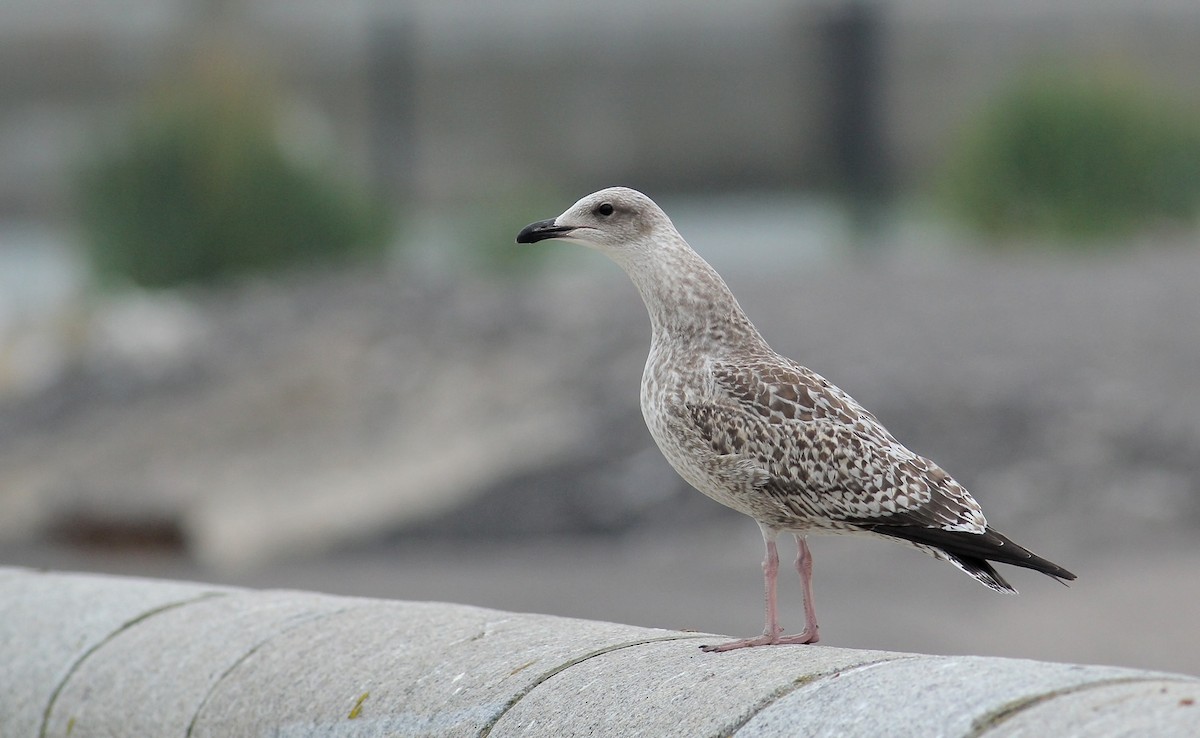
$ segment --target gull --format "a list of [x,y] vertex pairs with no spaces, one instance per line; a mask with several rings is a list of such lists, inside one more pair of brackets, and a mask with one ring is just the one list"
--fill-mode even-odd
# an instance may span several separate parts
[[[764,537],[765,627],[761,636],[701,647],[712,653],[761,645],[817,643],[819,636],[812,591],[812,558],[806,538],[809,534],[856,534],[886,539],[914,547],[951,564],[997,592],[1016,593],[990,561],[1036,570],[1060,581],[1076,579],[1073,573],[1022,548],[989,526],[976,499],[936,463],[907,449],[871,414],[845,392],[811,370],[775,352],[754,327],[721,277],[681,236],[667,215],[646,194],[615,186],[584,197],[556,218],[532,223],[519,232],[516,241],[525,245],[552,238],[579,243],[603,252],[629,275],[643,300],[652,324],[651,344],[641,383],[640,406],[648,429],[667,461],[686,482],[708,497],[756,520]],[[785,636],[777,615],[776,585],[779,563],[776,540],[782,532],[795,536],[806,623],[801,633]]]

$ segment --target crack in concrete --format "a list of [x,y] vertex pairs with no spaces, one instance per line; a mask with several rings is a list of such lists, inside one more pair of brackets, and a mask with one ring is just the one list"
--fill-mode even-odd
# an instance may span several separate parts
[[890,663],[920,658],[919,655],[887,657],[846,667],[813,674],[806,674],[777,689],[758,703],[740,720],[731,729],[719,731],[717,735],[723,738],[735,734],[764,710],[781,699],[801,689],[809,687],[819,688],[823,683],[831,678],[858,672]]
[[346,613],[358,609],[364,605],[354,605],[327,612],[311,613],[299,618],[266,637],[254,645],[236,659],[228,668],[224,670],[210,686],[198,704],[185,732],[185,738],[191,738],[197,723],[201,716],[211,697],[226,678],[248,659],[272,641],[299,627],[330,617]]
[[486,738],[503,717],[526,696],[539,686],[563,671],[593,658],[628,648],[655,643],[682,640],[706,638],[711,636],[699,634],[681,634],[683,635],[666,636],[616,644],[593,651],[567,661],[541,674],[529,684],[514,695],[508,701],[501,709],[477,734],[478,738]]
[[170,603],[151,609],[124,623],[85,651],[71,665],[51,694],[43,713],[42,723],[38,734],[40,738],[46,738],[50,720],[56,703],[62,691],[84,662],[100,649],[128,630],[156,615],[182,607],[218,597],[228,596],[229,592],[217,591],[202,593],[194,597]]
[[1131,676],[1104,679],[1071,686],[1014,700],[974,720],[970,731],[963,738],[980,738],[1000,725],[1026,710],[1057,698],[1096,689],[1127,684],[1162,682],[1194,683],[1186,678],[1173,679],[1168,676]]

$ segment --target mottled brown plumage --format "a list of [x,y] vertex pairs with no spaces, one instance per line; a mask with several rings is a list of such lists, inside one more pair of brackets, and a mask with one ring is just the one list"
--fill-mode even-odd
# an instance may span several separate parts
[[[531,243],[551,237],[576,241],[603,251],[629,274],[647,306],[653,329],[651,347],[642,380],[641,407],[649,430],[668,461],[687,482],[706,495],[759,521],[766,547],[767,621],[763,636],[705,649],[722,650],[763,644],[816,642],[818,635],[811,593],[811,560],[805,536],[810,533],[859,534],[881,537],[914,546],[954,565],[996,591],[1015,592],[988,562],[995,561],[1033,569],[1063,581],[1076,578],[1070,572],[1029,552],[990,528],[979,506],[964,487],[933,462],[907,449],[849,395],[816,373],[773,351],[747,318],[721,277],[682,239],[667,216],[648,197],[628,188],[610,188],[587,196],[556,219],[531,224],[518,235],[518,242]],[[775,539],[781,531],[795,535],[799,552],[797,564],[805,594],[806,628],[801,634],[784,637],[776,616],[775,585],[778,563]]]

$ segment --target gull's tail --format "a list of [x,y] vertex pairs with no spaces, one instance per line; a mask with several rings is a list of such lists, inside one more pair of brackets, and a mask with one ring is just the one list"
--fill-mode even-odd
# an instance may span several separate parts
[[884,525],[871,523],[862,525],[863,529],[881,535],[902,540],[943,553],[951,562],[990,588],[1004,592],[1016,591],[995,569],[990,562],[1004,563],[1037,571],[1064,583],[1076,579],[1076,575],[1062,567],[1036,555],[989,527],[983,534],[909,525]]

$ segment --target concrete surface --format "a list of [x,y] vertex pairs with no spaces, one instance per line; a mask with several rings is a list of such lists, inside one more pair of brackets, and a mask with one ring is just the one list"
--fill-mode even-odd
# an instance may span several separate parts
[[997,658],[949,657],[804,646],[753,649],[708,655],[696,647],[718,636],[444,604],[363,599],[283,591],[260,591],[128,578],[0,568],[0,735],[8,736],[339,736],[800,735],[1107,735],[1140,730],[1159,736],[1193,736],[1200,730],[1200,679],[1164,673]]

